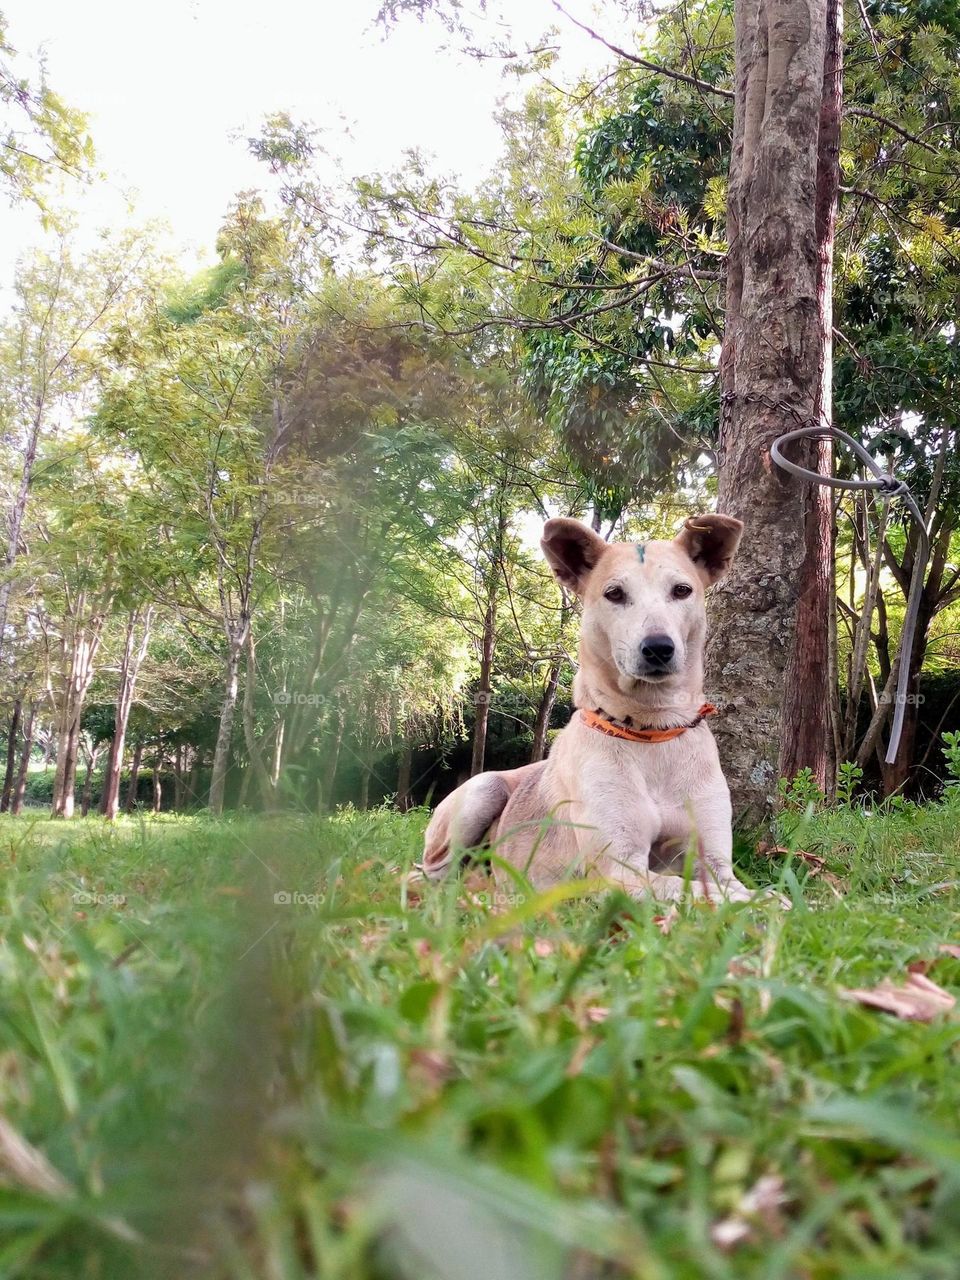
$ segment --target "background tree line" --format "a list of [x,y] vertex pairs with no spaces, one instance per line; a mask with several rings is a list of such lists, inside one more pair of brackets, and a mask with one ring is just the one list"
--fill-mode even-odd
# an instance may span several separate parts
[[[264,167],[264,192],[240,192],[219,229],[217,265],[192,279],[157,254],[148,228],[80,254],[66,218],[52,221],[49,249],[22,262],[0,338],[6,557],[0,591],[0,659],[8,723],[3,808],[48,801],[55,813],[153,808],[418,803],[473,771],[538,759],[569,710],[577,609],[554,588],[536,551],[538,525],[547,514],[577,514],[607,536],[670,535],[686,514],[716,502],[745,516],[751,533],[737,575],[715,601],[710,691],[725,705],[719,732],[742,813],[762,811],[782,774],[829,792],[844,760],[884,795],[936,787],[939,733],[957,726],[957,377],[958,5],[797,3],[778,27],[778,6],[710,0],[666,7],[645,22],[637,52],[612,47],[609,74],[570,93],[552,86],[550,51],[499,51],[532,79],[523,106],[503,110],[504,164],[479,190],[463,191],[411,155],[398,171],[331,189],[311,126],[278,114],[248,144]],[[801,422],[827,419],[852,433],[907,481],[927,511],[933,552],[925,577],[904,747],[895,767],[882,765],[904,599],[917,559],[917,534],[897,509],[868,497],[835,500],[777,475],[760,445]],[[81,119],[50,103],[26,121],[43,143],[22,166],[7,143],[9,189],[50,209],[51,170],[81,164],[88,149]],[[481,57],[490,52],[452,9],[410,2],[383,13],[387,26],[432,6]],[[820,469],[852,465],[822,447],[806,455]],[[15,138],[23,95],[3,95]],[[758,79],[780,105],[763,115]]]

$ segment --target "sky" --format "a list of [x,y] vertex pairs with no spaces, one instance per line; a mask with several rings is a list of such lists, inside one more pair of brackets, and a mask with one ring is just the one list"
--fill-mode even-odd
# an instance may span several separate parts
[[[185,261],[209,258],[222,214],[237,191],[264,184],[263,170],[247,155],[243,141],[267,114],[281,109],[324,128],[326,145],[340,156],[347,174],[390,168],[410,146],[433,154],[438,172],[457,172],[471,184],[493,168],[501,146],[493,115],[499,97],[514,90],[496,61],[479,62],[442,45],[449,40],[438,23],[406,18],[387,36],[373,25],[378,0],[167,0],[163,5],[132,0],[2,0],[11,44],[23,54],[43,53],[51,84],[70,105],[87,112],[103,179],[83,195],[78,214],[86,231],[162,219],[172,228],[170,245]],[[549,0],[509,0],[510,24],[518,38],[535,42],[550,26],[561,26],[561,62],[553,78],[572,81],[580,70],[597,70],[610,64],[607,51],[556,13]],[[0,290],[9,287],[16,256],[41,236],[34,209],[0,210]],[[596,20],[615,38],[622,35],[616,8],[602,20],[593,19],[592,0],[570,0],[569,11],[584,21]]]

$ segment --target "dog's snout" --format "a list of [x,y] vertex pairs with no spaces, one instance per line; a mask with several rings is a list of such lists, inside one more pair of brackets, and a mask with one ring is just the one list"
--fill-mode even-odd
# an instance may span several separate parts
[[643,658],[652,665],[665,667],[673,658],[675,651],[675,645],[672,639],[664,634],[653,634],[646,637],[641,643],[640,651]]

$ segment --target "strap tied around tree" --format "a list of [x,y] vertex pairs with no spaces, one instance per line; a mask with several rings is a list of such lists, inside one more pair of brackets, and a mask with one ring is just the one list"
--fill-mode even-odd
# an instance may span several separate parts
[[[894,498],[902,499],[917,527],[919,542],[918,554],[915,559],[908,593],[906,613],[897,653],[897,679],[893,725],[885,759],[887,764],[895,763],[901,739],[910,674],[910,666],[930,545],[926,522],[906,482],[884,471],[865,447],[839,428],[821,424],[802,427],[779,436],[770,447],[771,458],[781,468],[802,479],[840,490],[875,490],[887,501]],[[792,461],[784,455],[783,448],[796,440],[828,438],[842,442],[860,459],[872,474],[872,479],[841,479],[835,476],[819,474]]]

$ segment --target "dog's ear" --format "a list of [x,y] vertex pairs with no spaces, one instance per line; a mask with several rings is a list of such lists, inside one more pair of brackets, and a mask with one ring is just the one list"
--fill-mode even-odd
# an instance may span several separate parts
[[688,519],[675,541],[695,564],[705,585],[711,585],[725,576],[731,565],[739,544],[743,530],[743,522],[731,516],[712,514],[705,514]]
[[590,528],[578,521],[570,518],[555,518],[546,521],[541,542],[541,548],[557,579],[563,586],[577,593],[581,593],[587,577],[607,548],[605,541]]

